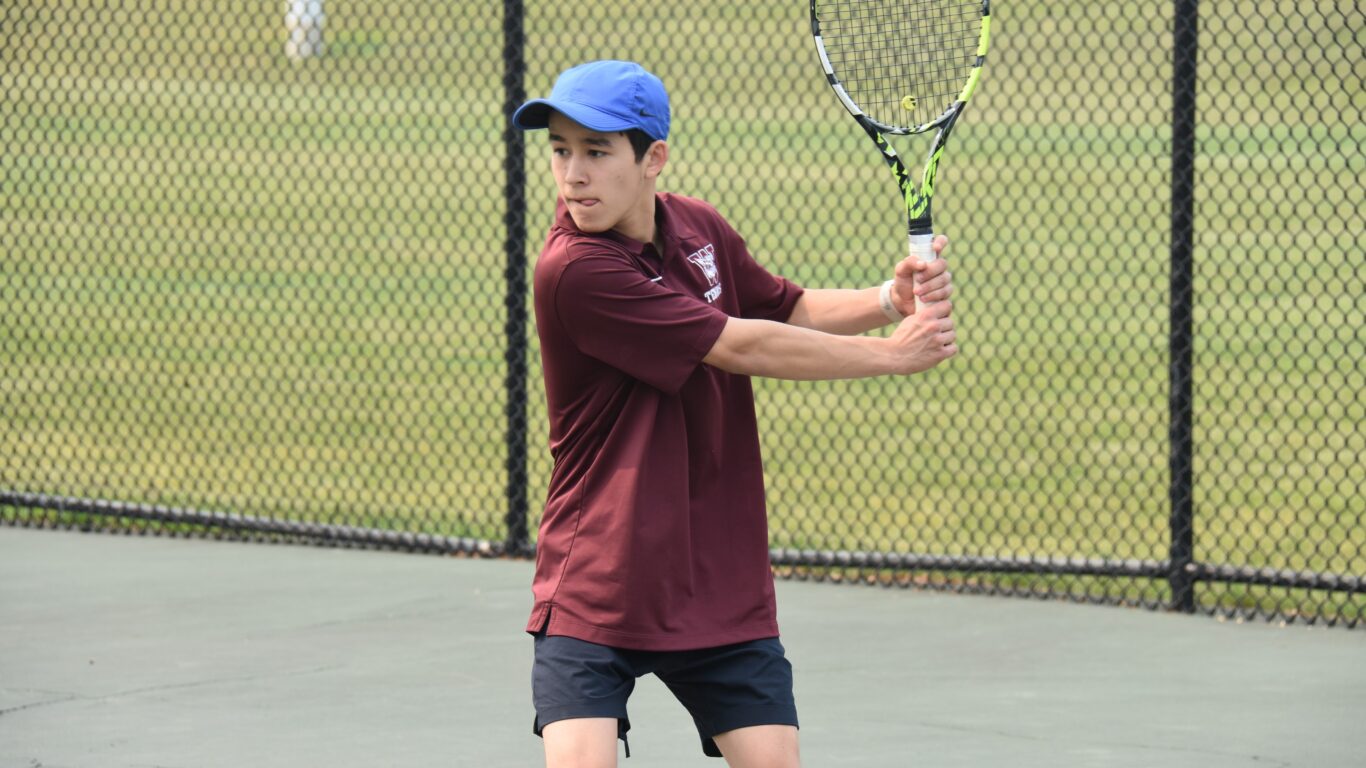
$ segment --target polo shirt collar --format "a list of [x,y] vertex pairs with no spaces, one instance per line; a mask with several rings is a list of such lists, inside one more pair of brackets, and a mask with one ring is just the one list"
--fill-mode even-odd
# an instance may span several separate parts
[[[690,225],[677,211],[675,204],[667,193],[656,193],[655,222],[664,243],[696,240],[698,236]],[[613,230],[601,233],[584,233],[576,226],[562,198],[557,198],[556,211],[556,226],[578,234],[593,237],[602,237],[619,244],[638,257],[643,253],[647,244],[624,235]]]

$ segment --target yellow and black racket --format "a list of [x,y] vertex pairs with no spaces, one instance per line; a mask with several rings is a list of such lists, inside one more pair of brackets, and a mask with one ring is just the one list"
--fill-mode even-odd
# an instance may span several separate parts
[[[906,208],[911,256],[924,261],[933,260],[931,204],[936,174],[948,137],[977,85],[988,47],[990,28],[989,0],[812,0],[810,7],[813,37],[828,80],[841,102],[876,144],[896,177]],[[923,133],[938,128],[918,187],[885,137]]]

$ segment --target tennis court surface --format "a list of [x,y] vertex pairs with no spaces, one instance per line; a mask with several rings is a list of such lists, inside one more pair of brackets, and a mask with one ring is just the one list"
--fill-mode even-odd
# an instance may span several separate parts
[[[534,766],[542,764],[539,740],[530,733],[530,641],[521,631],[530,602],[531,564],[364,551],[0,528],[0,765],[27,768],[191,768],[214,766]],[[795,667],[805,766],[1360,766],[1366,751],[1366,636],[1357,630],[1229,624],[1208,618],[1073,604],[779,581],[779,605],[785,643]],[[724,765],[702,756],[688,717],[657,680],[646,678],[632,699],[631,767]]]

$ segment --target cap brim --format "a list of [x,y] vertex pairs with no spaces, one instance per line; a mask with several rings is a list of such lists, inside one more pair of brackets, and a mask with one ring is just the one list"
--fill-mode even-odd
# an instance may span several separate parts
[[547,129],[551,110],[558,111],[570,119],[591,130],[602,132],[623,131],[638,127],[636,122],[587,106],[571,102],[554,101],[547,99],[538,99],[526,102],[513,113],[512,121],[515,126],[524,130]]

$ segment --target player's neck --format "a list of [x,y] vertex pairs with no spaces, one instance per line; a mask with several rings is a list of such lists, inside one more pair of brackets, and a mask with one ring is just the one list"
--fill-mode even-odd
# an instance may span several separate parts
[[613,229],[617,232],[639,242],[653,244],[658,248],[659,244],[655,242],[659,234],[656,224],[656,196],[652,188],[647,195],[643,195],[641,200],[626,217],[621,220]]

